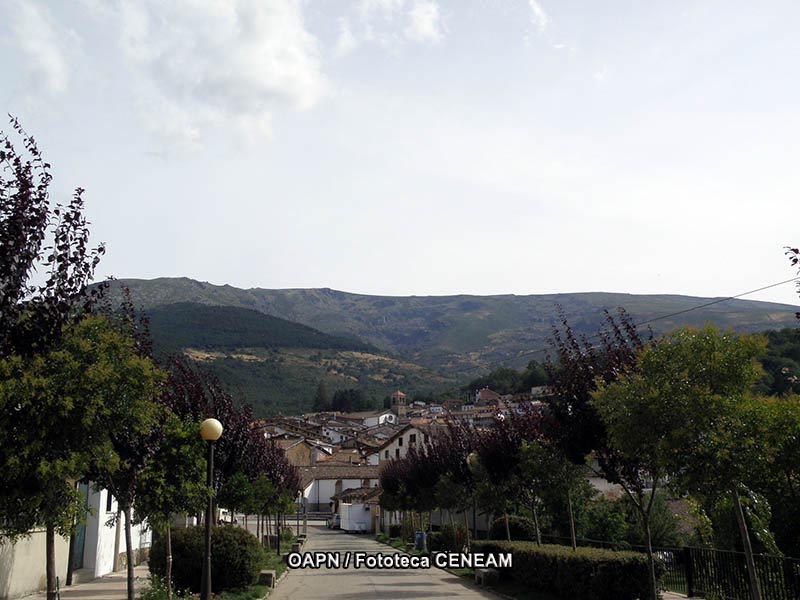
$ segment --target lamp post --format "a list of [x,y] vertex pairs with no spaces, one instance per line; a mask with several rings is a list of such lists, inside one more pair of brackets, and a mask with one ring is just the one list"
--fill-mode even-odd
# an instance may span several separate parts
[[208,442],[207,475],[207,484],[209,488],[209,494],[205,519],[205,549],[201,587],[201,600],[210,600],[212,586],[211,581],[211,528],[213,504],[213,473],[214,447],[215,441],[219,439],[223,430],[222,424],[214,418],[210,418],[203,421],[200,427],[200,435],[203,440]]

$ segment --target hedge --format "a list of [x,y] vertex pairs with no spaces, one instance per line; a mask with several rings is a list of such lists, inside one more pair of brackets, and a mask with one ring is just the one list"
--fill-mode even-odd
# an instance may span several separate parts
[[[228,526],[214,527],[212,529],[212,550],[211,557],[212,579],[212,590],[216,593],[226,590],[236,590],[243,589],[255,583],[266,558],[256,537],[242,528]],[[200,591],[205,544],[205,527],[172,528],[172,554],[173,558],[172,579],[175,588]],[[149,569],[152,574],[164,577],[166,570],[166,556],[165,539],[163,535],[153,537],[149,561]]]
[[[513,554],[512,567],[501,569],[504,573],[531,590],[549,593],[564,598],[579,600],[632,600],[649,598],[650,590],[648,561],[646,555],[633,552],[622,552],[593,548],[579,548],[575,550],[567,546],[553,545],[538,546],[532,542],[476,541],[473,545],[473,551],[493,554],[509,552]],[[657,559],[656,572],[659,583],[664,573],[664,565]]]
[[[535,541],[535,527],[533,521],[527,518],[509,514],[508,518],[509,532],[513,541]],[[505,521],[505,517],[501,516],[492,522],[489,533],[489,539],[496,540],[507,540]]]
[[468,543],[469,537],[469,531],[463,526],[458,525],[454,526],[448,523],[442,526],[440,531],[430,533],[428,537],[428,548],[432,551],[439,551],[462,552],[464,548]]

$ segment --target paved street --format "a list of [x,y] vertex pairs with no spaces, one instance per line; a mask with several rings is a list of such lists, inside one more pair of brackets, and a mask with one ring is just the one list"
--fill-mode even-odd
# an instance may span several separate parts
[[[375,599],[411,599],[454,598],[474,600],[483,598],[496,600],[500,597],[465,583],[463,579],[434,567],[422,570],[403,569],[383,570],[362,568],[357,570],[352,568],[347,569],[293,569],[270,596],[270,600],[285,600],[301,598],[305,600],[328,599],[370,600]],[[305,545],[304,551],[342,552],[397,553],[391,547],[378,543],[369,536],[348,535],[339,531],[309,526],[309,542]]]

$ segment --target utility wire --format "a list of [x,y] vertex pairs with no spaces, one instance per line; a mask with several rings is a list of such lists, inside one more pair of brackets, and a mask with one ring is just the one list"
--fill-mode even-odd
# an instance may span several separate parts
[[[637,328],[642,326],[704,308],[727,301],[737,299],[755,293],[769,289],[795,281],[800,280],[800,276],[795,277],[741,293],[736,295],[718,299],[692,307],[643,321],[633,324]],[[509,358],[500,359],[480,366],[472,366],[454,370],[449,372],[455,374],[480,369],[493,367],[509,361],[518,359],[527,356],[548,351],[550,347],[545,347],[537,349],[523,352]],[[602,333],[598,333],[586,338],[588,341],[602,336]]]

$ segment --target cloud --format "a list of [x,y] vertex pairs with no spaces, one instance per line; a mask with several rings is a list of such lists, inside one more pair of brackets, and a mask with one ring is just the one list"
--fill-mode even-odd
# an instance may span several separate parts
[[286,108],[303,110],[313,107],[326,93],[327,83],[322,71],[317,39],[306,30],[299,4],[291,0],[225,0],[182,0],[178,2],[147,1],[123,3],[118,14],[121,32],[120,43],[124,54],[139,77],[140,104],[147,127],[189,146],[201,145],[204,131],[211,127],[230,127],[242,132],[269,134],[274,111]]
[[441,41],[443,37],[442,25],[438,5],[434,2],[430,0],[416,0],[409,12],[410,21],[404,32],[408,39],[419,42],[426,42],[437,43]]
[[437,43],[443,40],[445,32],[438,3],[434,0],[360,0],[355,11],[362,30],[355,40],[373,43],[386,47],[392,47],[404,42],[427,43]]
[[69,68],[65,59],[67,48],[67,35],[72,36],[72,42],[77,40],[76,33],[59,31],[54,23],[47,6],[21,0],[10,2],[9,8],[11,13],[10,25],[16,42],[25,57],[31,72],[33,88],[55,96],[66,91],[69,83]]
[[337,39],[335,50],[336,55],[340,57],[348,55],[357,48],[358,43],[350,27],[348,20],[343,17],[339,18],[339,35]]
[[549,17],[537,0],[528,0],[531,11],[531,17],[534,24],[540,33],[544,32],[549,23]]

